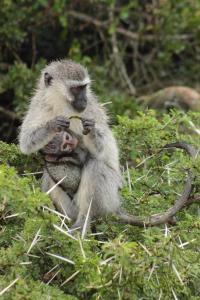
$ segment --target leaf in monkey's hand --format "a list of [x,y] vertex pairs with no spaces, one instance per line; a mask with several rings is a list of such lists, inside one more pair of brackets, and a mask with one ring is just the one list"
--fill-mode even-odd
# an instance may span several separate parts
[[82,120],[82,118],[78,116],[72,116],[68,118],[71,119],[77,119]]

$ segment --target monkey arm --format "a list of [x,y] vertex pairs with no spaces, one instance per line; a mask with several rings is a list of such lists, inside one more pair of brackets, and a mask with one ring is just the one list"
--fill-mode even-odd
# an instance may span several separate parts
[[89,133],[83,137],[83,141],[84,143],[87,147],[90,153],[95,157],[99,157],[100,154],[100,157],[104,149],[105,139],[106,139],[105,134],[102,129],[94,127]]
[[41,149],[51,141],[57,132],[63,131],[67,131],[69,127],[70,122],[65,117],[61,116],[59,116],[55,118],[37,126],[35,125],[36,121],[29,118],[31,114],[30,113],[24,121],[22,125],[19,137],[20,148],[23,154],[29,154],[37,151]]
[[46,145],[51,141],[55,134],[55,130],[51,129],[48,125],[48,123],[46,123],[46,124],[37,128],[33,127],[34,128],[26,128],[26,126],[22,126],[22,130],[21,130],[19,139],[20,149],[22,153],[26,154],[30,154],[37,151],[42,148]]
[[104,126],[97,124],[95,126],[87,135],[83,136],[83,141],[90,154],[95,158],[102,161],[112,168],[118,171],[119,171],[118,150],[118,148],[114,137],[109,127],[104,125]]

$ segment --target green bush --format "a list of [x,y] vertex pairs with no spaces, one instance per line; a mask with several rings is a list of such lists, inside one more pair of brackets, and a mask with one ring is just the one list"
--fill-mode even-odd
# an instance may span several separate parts
[[[154,111],[140,112],[135,97],[130,92],[123,70],[137,90],[137,95],[148,93],[172,84],[185,85],[198,88],[200,71],[199,67],[200,1],[181,0],[177,1],[140,1],[136,0],[122,1],[110,0],[90,1],[38,0],[33,2],[29,0],[3,0],[1,4],[0,17],[0,107],[1,119],[0,138],[5,141],[17,142],[18,127],[23,116],[40,71],[46,63],[52,60],[65,57],[73,59],[86,65],[93,80],[93,88],[107,108],[119,146],[124,182],[121,192],[122,206],[130,212],[140,216],[147,216],[164,211],[172,205],[182,190],[188,168],[195,176],[191,198],[200,197],[200,158],[190,159],[182,150],[168,151],[159,151],[165,144],[179,140],[189,143],[199,150],[200,146],[199,135],[194,133],[194,126],[200,128],[200,113],[188,113],[188,115],[175,111],[161,117]],[[0,142],[0,294],[3,299],[54,299],[107,300],[172,299],[195,300],[200,299],[200,224],[198,203],[194,203],[176,214],[176,226],[163,225],[152,228],[142,228],[121,224],[112,216],[97,222],[97,231],[102,233],[97,241],[90,233],[85,240],[73,239],[58,230],[54,225],[66,227],[71,226],[53,211],[54,208],[48,196],[39,191],[40,179],[43,163],[39,155],[26,156],[21,154],[17,145]],[[118,60],[114,54],[114,46],[118,47]],[[116,42],[113,46],[113,36],[116,32]]]
[[[176,215],[177,222],[175,226],[164,225],[151,228],[140,228],[133,226],[120,224],[110,217],[105,220],[101,220],[97,225],[97,231],[103,233],[98,240],[89,234],[85,240],[73,239],[58,231],[54,225],[61,226],[62,218],[44,208],[48,207],[53,209],[50,199],[39,191],[39,182],[32,177],[21,177],[14,168],[6,164],[6,152],[13,165],[20,157],[18,149],[14,146],[1,143],[0,148],[5,149],[3,162],[0,167],[0,215],[1,235],[0,266],[0,285],[2,290],[16,279],[17,281],[2,295],[2,299],[33,299],[37,298],[68,299],[156,299],[160,297],[167,300],[175,298],[182,299],[199,299],[200,259],[199,249],[200,237],[200,221],[197,210],[198,204],[193,204]],[[170,116],[165,114],[162,119],[156,117],[155,112],[151,111],[146,114],[140,114],[133,120],[123,117],[119,117],[119,124],[114,129],[121,151],[121,161],[124,168],[124,184],[121,194],[123,198],[123,205],[128,211],[138,215],[149,215],[166,210],[173,203],[183,187],[186,169],[192,168],[193,173],[197,175],[194,183],[193,197],[199,195],[199,184],[200,160],[198,156],[194,162],[181,150],[157,153],[159,149],[167,143],[177,140],[183,140],[199,147],[199,136],[187,132],[188,124],[191,119],[199,127],[200,121],[198,114],[192,113],[190,117],[175,112]],[[35,171],[40,164],[30,165],[24,161],[24,170]],[[72,276],[71,281],[61,284]],[[125,169],[128,161],[129,169]],[[70,260],[64,262],[62,258]]]

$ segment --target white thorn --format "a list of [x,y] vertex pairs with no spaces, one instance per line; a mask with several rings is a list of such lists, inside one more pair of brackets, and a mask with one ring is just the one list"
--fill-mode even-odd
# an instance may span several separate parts
[[73,265],[75,265],[75,262],[66,258],[59,255],[54,254],[47,252],[45,253],[51,256],[59,259],[67,262]]
[[72,279],[79,273],[80,273],[80,270],[79,270],[74,273],[64,281],[61,285],[62,286],[68,282]]
[[179,273],[174,264],[172,264],[172,267],[177,277],[182,285],[184,285],[184,284]]
[[12,282],[5,288],[1,291],[0,292],[0,296],[1,296],[11,287],[19,280],[19,277],[17,278]]
[[87,229],[87,225],[88,221],[91,208],[93,198],[92,197],[88,208],[88,209],[86,217],[83,228],[81,236],[81,237],[83,240]]
[[58,275],[61,270],[60,268],[52,277],[46,284],[46,285],[50,285],[48,284]]
[[57,215],[67,219],[68,221],[72,221],[71,220],[68,216],[61,213],[50,208],[46,206],[42,206],[42,208],[47,210]]
[[[41,228],[42,227],[40,227],[35,236],[27,252],[26,251],[26,255],[27,253],[28,255],[31,250],[36,244],[38,242],[40,238],[39,233],[40,235]],[[39,236],[39,239],[38,238]]]
[[128,180],[129,192],[132,192],[131,181],[131,179],[129,169],[128,163],[126,160],[126,166],[128,178]]
[[179,300],[178,299],[172,287],[171,291],[172,289],[172,293],[173,295],[175,300]]
[[77,241],[79,240],[68,232],[64,230],[58,226],[54,224],[53,223],[54,228],[61,232],[62,233],[75,240]]
[[45,193],[48,195],[62,182],[62,181],[69,175],[66,175],[54,185]]

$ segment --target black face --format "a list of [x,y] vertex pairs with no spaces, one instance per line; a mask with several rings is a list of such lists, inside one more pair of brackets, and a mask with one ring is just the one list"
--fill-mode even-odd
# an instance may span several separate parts
[[70,90],[73,96],[74,96],[74,100],[72,101],[72,105],[76,111],[81,112],[85,109],[87,105],[87,101],[86,88],[87,85],[82,85],[80,86],[75,86],[70,88]]
[[46,87],[50,85],[51,85],[51,83],[53,78],[47,71],[44,75],[44,80]]

